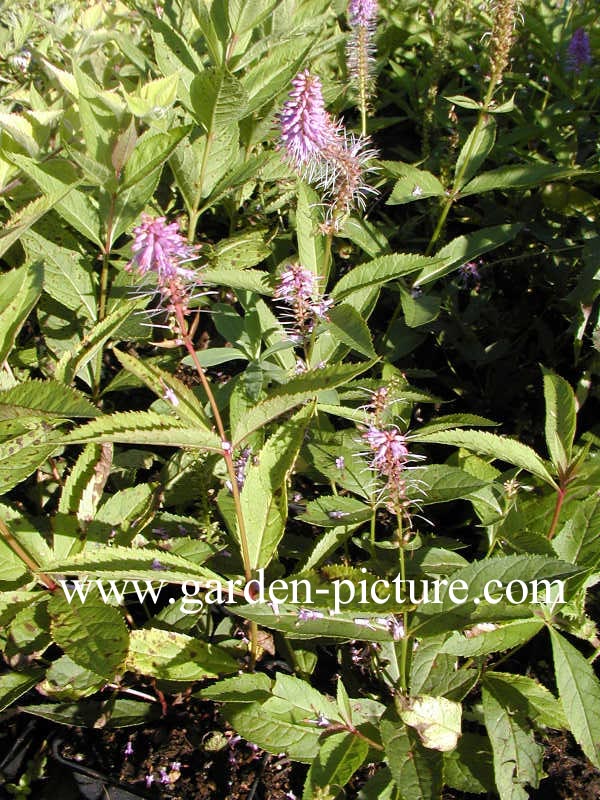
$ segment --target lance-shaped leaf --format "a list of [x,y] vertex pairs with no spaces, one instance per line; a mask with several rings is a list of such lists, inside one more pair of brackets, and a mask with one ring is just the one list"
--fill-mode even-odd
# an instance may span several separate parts
[[442,753],[423,747],[416,732],[405,724],[398,716],[395,709],[391,706],[381,719],[380,728],[387,761],[396,785],[400,788],[402,800],[439,800],[443,786],[442,773]]
[[506,462],[529,472],[555,488],[556,484],[546,465],[541,457],[531,448],[517,441],[484,431],[466,430],[449,430],[435,433],[423,434],[416,432],[410,437],[417,442],[443,444],[462,448]]
[[94,417],[99,416],[101,412],[89,402],[83,394],[54,380],[30,380],[0,393],[0,419],[19,417],[63,418]]
[[349,365],[334,365],[302,374],[280,387],[268,398],[255,405],[235,426],[232,437],[236,445],[240,444],[250,433],[295,407],[315,397],[319,391],[333,388],[345,383],[370,368],[374,362]]
[[247,533],[250,562],[253,569],[267,566],[273,556],[284,533],[287,516],[287,481],[296,459],[303,440],[306,427],[314,411],[314,407],[307,407],[299,412],[287,422],[283,423],[269,439],[258,454],[257,463],[250,463],[247,468],[244,485],[241,494],[241,505]]
[[144,444],[177,447],[190,447],[215,452],[222,452],[221,442],[216,434],[208,430],[194,427],[173,417],[169,417],[149,411],[144,412],[124,412],[103,416],[62,436],[60,440],[60,444],[80,444],[110,442],[130,444]]
[[317,790],[324,790],[328,787],[343,787],[347,785],[351,777],[362,765],[368,754],[369,746],[365,740],[352,733],[339,733],[327,737],[322,744],[317,755],[310,768],[306,780],[302,800],[315,800],[323,795]]
[[168,397],[173,407],[173,413],[181,420],[208,429],[208,420],[201,403],[189,387],[168,372],[162,370],[156,365],[132,356],[113,347],[114,352],[124,369],[141,380],[158,396],[163,398]]
[[571,458],[576,426],[576,404],[574,392],[567,381],[547,370],[543,369],[544,394],[546,406],[545,427],[545,434],[548,450],[553,463],[556,469],[564,474],[568,467]]
[[600,682],[596,676],[592,666],[582,654],[562,636],[551,628],[550,632],[551,636],[556,678],[560,699],[574,736],[584,752],[596,767],[600,768],[600,716],[598,712],[600,705]]
[[394,254],[383,256],[355,267],[340,279],[333,289],[330,295],[339,303],[353,293],[368,287],[377,287],[406,275],[423,270],[428,267],[444,264],[446,259],[434,258],[413,254]]
[[499,684],[485,684],[482,692],[484,717],[487,730],[492,746],[496,788],[502,800],[528,800],[529,794],[526,789],[527,785],[537,788],[542,775],[543,748],[535,742],[533,733],[521,707],[515,704],[515,699],[512,694],[507,696]]
[[10,271],[0,276],[0,364],[4,361],[12,349],[17,335],[37,301],[42,291],[42,278],[43,272],[40,265],[36,264]]

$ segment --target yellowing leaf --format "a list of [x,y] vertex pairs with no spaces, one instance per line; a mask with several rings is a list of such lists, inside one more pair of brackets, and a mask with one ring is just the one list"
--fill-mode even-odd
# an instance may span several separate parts
[[418,733],[422,743],[425,747],[443,752],[449,752],[455,748],[461,733],[461,704],[442,697],[435,697],[423,695],[408,699],[406,708],[400,710],[401,719],[409,726],[414,728]]

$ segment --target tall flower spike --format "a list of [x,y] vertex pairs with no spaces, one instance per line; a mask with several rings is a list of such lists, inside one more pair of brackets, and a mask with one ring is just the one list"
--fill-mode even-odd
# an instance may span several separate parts
[[347,63],[349,76],[355,86],[358,93],[362,124],[362,136],[366,135],[366,120],[370,99],[374,90],[374,75],[375,49],[374,38],[378,7],[376,0],[350,0],[348,7],[348,20],[351,30],[347,46]]
[[281,274],[274,293],[275,298],[280,299],[291,311],[291,321],[293,326],[292,339],[301,339],[312,331],[316,320],[325,316],[333,303],[329,298],[323,297],[313,300],[318,291],[318,279],[311,271],[298,264],[289,264]]
[[578,74],[585,66],[589,66],[592,62],[592,57],[590,39],[585,29],[579,28],[574,33],[570,41],[567,51],[567,58],[566,65],[568,70]]
[[356,137],[346,131],[343,125],[325,110],[320,79],[305,70],[296,76],[292,82],[293,89],[279,116],[282,144],[286,152],[286,160],[299,175],[322,191],[327,213],[325,232],[338,229],[340,219],[349,213],[354,206],[364,207],[366,193],[375,191],[365,183],[365,174],[371,170],[370,163],[376,152],[368,148],[370,139],[363,137]]
[[188,310],[188,304],[193,290],[199,282],[197,271],[181,266],[196,257],[197,249],[187,243],[181,233],[177,222],[167,223],[165,217],[152,217],[143,213],[141,224],[134,229],[134,241],[132,247],[133,258],[126,268],[130,271],[136,269],[139,275],[144,276],[151,272],[156,275],[158,291],[165,306],[170,310],[180,307],[185,315]]

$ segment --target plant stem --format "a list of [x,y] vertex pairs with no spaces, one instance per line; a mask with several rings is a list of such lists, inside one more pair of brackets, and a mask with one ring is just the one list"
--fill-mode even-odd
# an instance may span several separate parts
[[[408,612],[404,611],[402,615],[403,617],[404,634],[401,640],[400,675],[400,685],[403,692],[408,692],[408,674],[407,676],[409,638],[408,633]],[[402,584],[404,587],[406,572],[402,525],[402,510],[398,507],[397,512],[398,524],[397,531],[399,550],[400,573]]]
[[566,486],[561,486],[557,489],[557,494],[554,512],[547,538],[551,541],[555,533],[561,511],[567,492]]
[[34,575],[37,578],[44,584],[49,591],[53,592],[58,588],[57,584],[47,575],[41,571],[38,565],[32,557],[27,553],[14,536],[4,521],[0,519],[0,534],[6,543],[10,548]]

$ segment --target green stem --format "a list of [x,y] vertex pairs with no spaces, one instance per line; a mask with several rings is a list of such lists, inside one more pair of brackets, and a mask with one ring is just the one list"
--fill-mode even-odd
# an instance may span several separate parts
[[[400,686],[403,692],[408,692],[408,665],[409,647],[410,639],[408,635],[408,612],[404,611],[402,615],[403,617],[404,634],[401,640],[400,667]],[[404,586],[406,575],[405,556],[402,525],[402,511],[398,507],[397,512],[398,523],[397,532],[399,551],[400,574],[403,587]]]
[[47,589],[53,592],[58,588],[53,579],[40,570],[39,566],[31,556],[27,553],[14,536],[4,521],[0,519],[0,534],[3,539],[10,548],[25,565],[31,573],[43,583]]

